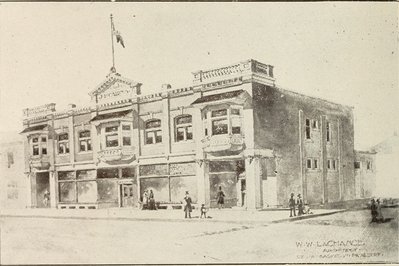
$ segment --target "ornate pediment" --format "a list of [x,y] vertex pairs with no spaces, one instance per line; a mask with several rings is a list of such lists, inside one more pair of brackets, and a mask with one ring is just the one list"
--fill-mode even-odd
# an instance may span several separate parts
[[110,73],[105,80],[101,83],[89,94],[92,98],[92,99],[96,104],[109,103],[127,99],[132,98],[139,94],[140,94],[140,88],[142,84],[129,79],[123,77],[117,73]]

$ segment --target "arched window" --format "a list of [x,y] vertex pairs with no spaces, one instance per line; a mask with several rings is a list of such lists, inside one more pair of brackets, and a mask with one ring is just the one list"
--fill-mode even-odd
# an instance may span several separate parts
[[147,121],[145,124],[145,142],[146,144],[150,144],[161,143],[162,141],[162,137],[161,120],[157,119],[155,119],[153,120]]
[[175,136],[176,142],[191,140],[193,139],[192,120],[192,116],[190,115],[183,115],[175,118]]

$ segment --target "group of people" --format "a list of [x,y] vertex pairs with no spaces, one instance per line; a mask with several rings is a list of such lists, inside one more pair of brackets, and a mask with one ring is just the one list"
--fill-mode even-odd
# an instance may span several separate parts
[[142,202],[143,204],[142,209],[157,210],[157,209],[156,205],[153,191],[151,189],[148,193],[148,190],[146,189],[143,194],[143,198]]
[[372,218],[371,223],[374,222],[379,223],[384,222],[384,216],[383,218],[381,207],[382,209],[382,203],[381,205],[380,199],[375,200],[374,198],[372,199],[371,200],[371,204],[370,208],[371,210],[371,214]]
[[[186,191],[184,199],[185,203],[185,205],[183,209],[185,214],[185,218],[191,218],[191,213],[193,208],[192,207],[192,200],[190,196],[188,191]],[[202,204],[200,209],[201,215],[200,213],[200,218],[207,218],[207,213],[208,209],[205,206],[205,204]]]
[[289,200],[290,215],[289,217],[297,216],[296,215],[296,208],[298,208],[298,216],[300,216],[304,214],[312,214],[312,213],[309,206],[306,204],[304,204],[300,194],[297,195],[297,199],[295,201],[294,197],[294,193],[291,193],[291,196]]

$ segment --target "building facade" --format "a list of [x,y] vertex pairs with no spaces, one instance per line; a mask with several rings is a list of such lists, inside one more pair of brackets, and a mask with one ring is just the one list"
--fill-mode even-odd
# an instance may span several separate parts
[[357,199],[374,197],[376,192],[376,152],[368,151],[355,151],[355,160],[354,164],[355,172],[355,189],[356,187],[355,194]]
[[291,193],[302,194],[305,201],[312,204],[349,200],[355,198],[353,109],[350,107],[295,93],[276,86],[272,66],[253,60],[248,60],[225,67],[194,72],[193,85],[183,88],[173,88],[166,83],[157,93],[146,95],[141,94],[141,83],[128,79],[113,71],[90,93],[91,104],[83,108],[76,108],[73,104],[67,111],[57,112],[54,104],[25,109],[22,134],[25,139],[25,169],[30,191],[29,206],[40,207],[46,188],[50,191],[51,207],[66,208],[137,207],[146,188],[154,191],[156,201],[167,205],[180,204],[186,191],[190,192],[194,202],[212,207],[216,206],[217,191],[220,186],[226,195],[225,203],[226,207],[240,207],[250,209],[279,206],[286,206]]
[[25,208],[27,199],[30,195],[30,191],[28,191],[27,186],[28,182],[24,173],[24,161],[25,157],[24,150],[24,142],[21,136],[20,136],[15,132],[2,132],[0,135],[0,160],[1,164],[0,169],[0,209],[18,209]]

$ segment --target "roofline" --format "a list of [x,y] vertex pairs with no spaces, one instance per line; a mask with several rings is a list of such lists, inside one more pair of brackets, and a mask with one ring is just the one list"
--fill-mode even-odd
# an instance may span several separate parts
[[331,104],[339,106],[341,106],[352,109],[353,111],[354,107],[354,106],[347,105],[338,103],[322,98],[317,97],[315,96],[311,96],[294,91],[291,90],[286,88],[280,87],[282,86],[274,86],[278,89],[292,93],[298,95],[303,96],[308,98],[317,100],[325,102]]

